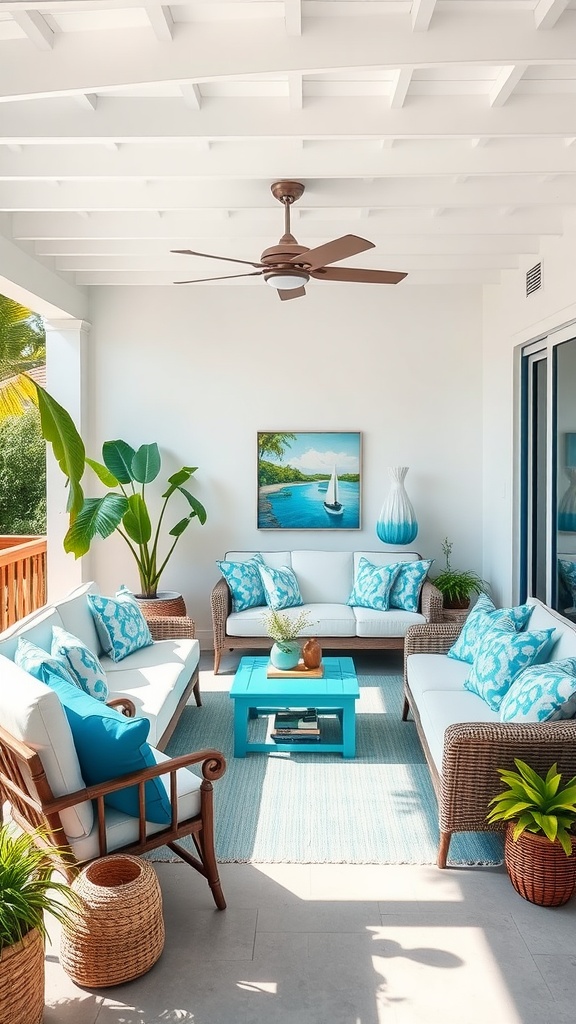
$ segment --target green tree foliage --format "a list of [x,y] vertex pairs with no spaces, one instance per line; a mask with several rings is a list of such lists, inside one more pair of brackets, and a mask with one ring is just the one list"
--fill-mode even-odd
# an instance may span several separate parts
[[23,375],[26,371],[45,363],[45,332],[42,318],[25,307],[0,294],[0,421],[8,417],[22,414],[31,402],[36,402],[36,391],[32,382]]
[[263,459],[265,455],[275,456],[280,459],[284,456],[285,449],[290,447],[290,442],[296,439],[295,433],[271,433],[261,432],[259,435],[259,459]]
[[46,530],[46,464],[45,460],[46,446],[40,430],[40,420],[37,408],[31,406],[21,415],[0,420],[0,534],[44,534]]

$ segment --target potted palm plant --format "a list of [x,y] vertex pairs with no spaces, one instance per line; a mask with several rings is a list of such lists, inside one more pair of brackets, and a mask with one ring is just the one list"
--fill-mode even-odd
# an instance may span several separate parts
[[466,609],[469,605],[472,594],[487,593],[488,585],[475,571],[458,571],[453,569],[450,561],[453,545],[446,536],[441,546],[445,557],[445,567],[439,575],[432,579],[434,585],[443,595],[445,608],[454,609]]
[[[207,521],[206,507],[185,486],[198,467],[184,466],[166,479],[162,491],[162,502],[155,523],[146,498],[146,487],[158,478],[162,467],[162,460],[157,443],[145,444],[136,449],[122,439],[103,442],[101,463],[87,457],[84,444],[68,412],[42,387],[36,384],[43,438],[52,444],[55,457],[68,480],[69,490],[67,509],[69,516],[69,528],[64,539],[64,548],[77,558],[87,553],[93,540],[98,536],[105,538],[116,532],[124,539],[136,563],[140,584],[140,597],[152,602],[157,600],[159,582],[178,541],[193,519],[197,519],[202,525]],[[185,513],[167,530],[168,538],[162,551],[160,547],[167,505],[176,494],[181,496]],[[87,465],[109,491],[100,497],[88,498],[84,496],[81,481]]]
[[489,801],[492,807],[487,817],[488,822],[507,821],[505,841],[505,863],[514,888],[527,900],[542,906],[557,906],[568,902],[576,888],[576,836],[573,831],[576,820],[576,776],[561,786],[562,778],[554,763],[543,778],[521,759],[514,759],[518,771],[499,769],[499,775],[509,788]]
[[78,902],[75,895],[67,885],[52,879],[53,864],[46,851],[37,846],[33,835],[16,833],[9,824],[1,824],[0,832],[0,1021],[25,1021],[29,1024],[40,1024],[43,1018],[44,1004],[44,945],[47,934],[44,913],[49,913],[62,923],[71,920]]

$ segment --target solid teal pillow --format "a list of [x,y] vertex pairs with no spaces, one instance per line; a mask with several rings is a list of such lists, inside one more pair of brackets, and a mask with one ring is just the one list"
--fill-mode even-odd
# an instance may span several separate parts
[[262,581],[268,606],[273,610],[280,610],[286,608],[299,606],[303,604],[298,582],[294,572],[287,566],[283,566],[279,569],[275,569],[267,565],[257,565]]
[[[147,719],[126,717],[60,677],[47,665],[41,671],[41,680],[55,691],[63,707],[71,729],[82,775],[88,787],[157,764],[147,740],[150,724]],[[151,779],[145,783],[146,820],[167,825],[171,820],[171,807],[167,792],[160,779]],[[105,804],[138,818],[138,786],[133,786],[105,796]]]
[[377,566],[362,556],[360,558],[352,592],[347,602],[349,606],[364,607],[382,611],[388,610],[390,606],[390,596],[393,584],[400,570],[400,564]]
[[509,608],[503,608],[497,609],[489,596],[481,593],[469,614],[457,639],[447,653],[449,658],[473,664],[480,644],[485,634],[505,619],[511,619],[517,632],[525,629],[532,613],[534,605],[525,604]]

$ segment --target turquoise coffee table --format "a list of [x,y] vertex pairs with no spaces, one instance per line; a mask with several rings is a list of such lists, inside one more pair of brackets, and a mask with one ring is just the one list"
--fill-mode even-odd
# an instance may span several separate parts
[[[249,752],[267,752],[273,750],[296,752],[340,752],[346,758],[353,758],[355,754],[355,702],[359,697],[359,688],[353,661],[350,657],[323,657],[324,673],[323,678],[267,678],[266,671],[269,661],[269,657],[242,657],[230,691],[230,696],[234,703],[234,757],[243,757]],[[274,742],[250,743],[247,738],[249,718],[272,713],[277,710],[289,707],[315,707],[320,714],[338,714],[341,726],[341,743],[318,742],[291,744],[283,744]]]

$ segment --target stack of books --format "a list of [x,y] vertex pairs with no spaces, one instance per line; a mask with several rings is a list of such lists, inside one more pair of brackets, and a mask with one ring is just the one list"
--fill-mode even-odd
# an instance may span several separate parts
[[276,713],[271,738],[278,743],[288,743],[293,744],[320,741],[320,730],[317,712],[315,708],[305,709],[285,709]]

